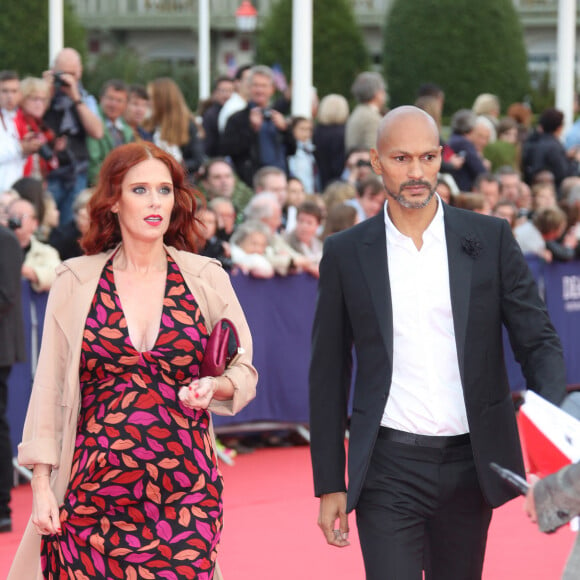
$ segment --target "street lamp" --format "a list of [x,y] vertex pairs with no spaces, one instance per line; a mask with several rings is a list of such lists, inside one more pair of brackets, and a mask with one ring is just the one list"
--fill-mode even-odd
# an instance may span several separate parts
[[257,11],[249,0],[243,0],[241,4],[235,13],[236,23],[237,28],[240,32],[250,33],[255,31],[257,24]]

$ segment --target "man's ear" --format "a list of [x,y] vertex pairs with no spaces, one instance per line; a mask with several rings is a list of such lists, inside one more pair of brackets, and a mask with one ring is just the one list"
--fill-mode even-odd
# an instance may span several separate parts
[[382,169],[379,158],[378,152],[376,149],[372,148],[370,150],[370,162],[374,173],[378,175],[382,175]]

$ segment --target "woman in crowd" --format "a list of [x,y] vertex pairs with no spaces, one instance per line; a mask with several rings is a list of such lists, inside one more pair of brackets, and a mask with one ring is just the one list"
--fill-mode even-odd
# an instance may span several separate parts
[[336,205],[343,204],[345,201],[356,198],[357,193],[356,187],[350,183],[339,181],[335,181],[327,186],[322,195],[325,204],[328,212],[329,210]]
[[317,235],[322,219],[322,211],[319,205],[313,201],[306,201],[297,208],[297,220],[295,230],[286,233],[285,239],[294,250],[307,257],[312,263],[313,267],[309,269],[309,273],[315,277],[319,277],[319,271],[318,267],[322,256],[322,243]]
[[59,164],[55,154],[65,148],[66,142],[64,137],[57,138],[51,129],[44,124],[43,117],[50,102],[48,82],[40,78],[27,77],[20,84],[22,96],[19,109],[15,118],[16,128],[21,139],[34,135],[42,145],[38,150],[27,157],[23,170],[23,175],[41,179],[46,178],[49,172],[56,168]]
[[313,134],[313,143],[315,147],[315,156],[318,166],[321,191],[332,181],[339,179],[344,169],[345,161],[345,148],[344,143],[345,125],[349,115],[349,108],[347,100],[341,95],[335,94],[329,94],[321,100],[317,114],[317,122]]
[[275,272],[274,268],[265,255],[271,237],[271,233],[266,225],[259,221],[253,220],[249,220],[239,225],[235,231],[231,238],[231,256],[234,266],[238,267],[243,273],[259,278],[270,278],[274,276]]
[[[257,374],[251,363],[252,349],[250,332],[228,276],[215,261],[191,253],[199,238],[195,196],[180,165],[169,155],[147,141],[121,146],[110,153],[103,165],[95,192],[89,203],[90,226],[81,243],[87,255],[63,263],[49,296],[41,353],[19,453],[19,463],[32,467],[33,514],[9,576],[10,580],[77,578],[213,578],[222,521],[222,482],[213,445],[209,411],[233,415],[254,397]],[[199,377],[200,365],[211,329],[225,316],[236,325],[244,352],[220,377]]]
[[204,162],[203,147],[199,137],[194,115],[187,106],[182,93],[177,84],[170,78],[163,77],[153,80],[148,86],[151,103],[151,115],[145,123],[145,129],[153,134],[153,142],[158,146],[169,153],[180,163],[184,166],[191,181]]
[[353,207],[342,203],[333,206],[328,209],[328,211],[321,239],[324,240],[329,236],[349,228],[357,224],[359,220],[357,210]]

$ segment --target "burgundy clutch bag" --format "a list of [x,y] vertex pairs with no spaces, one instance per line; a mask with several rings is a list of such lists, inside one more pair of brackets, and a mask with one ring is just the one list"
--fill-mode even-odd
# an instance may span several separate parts
[[203,359],[200,366],[200,377],[208,376],[213,377],[222,375],[226,368],[231,365],[244,350],[240,345],[237,330],[231,320],[222,317],[215,325],[207,342]]

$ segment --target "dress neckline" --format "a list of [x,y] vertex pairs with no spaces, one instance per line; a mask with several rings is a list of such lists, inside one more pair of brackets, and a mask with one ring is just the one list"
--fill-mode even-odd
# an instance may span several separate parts
[[129,345],[134,351],[140,355],[144,355],[149,354],[155,351],[161,335],[163,320],[165,314],[165,299],[168,294],[170,279],[170,269],[173,262],[172,258],[166,253],[167,261],[167,266],[164,289],[162,308],[156,335],[155,340],[151,348],[146,350],[140,350],[134,345],[129,328],[128,320],[125,313],[120,295],[117,288],[115,277],[115,271],[113,267],[113,260],[114,254],[110,259],[107,267],[110,268],[111,273],[112,287],[111,289],[117,302],[119,308],[122,314],[122,317],[125,323],[124,327],[126,332],[126,339]]

